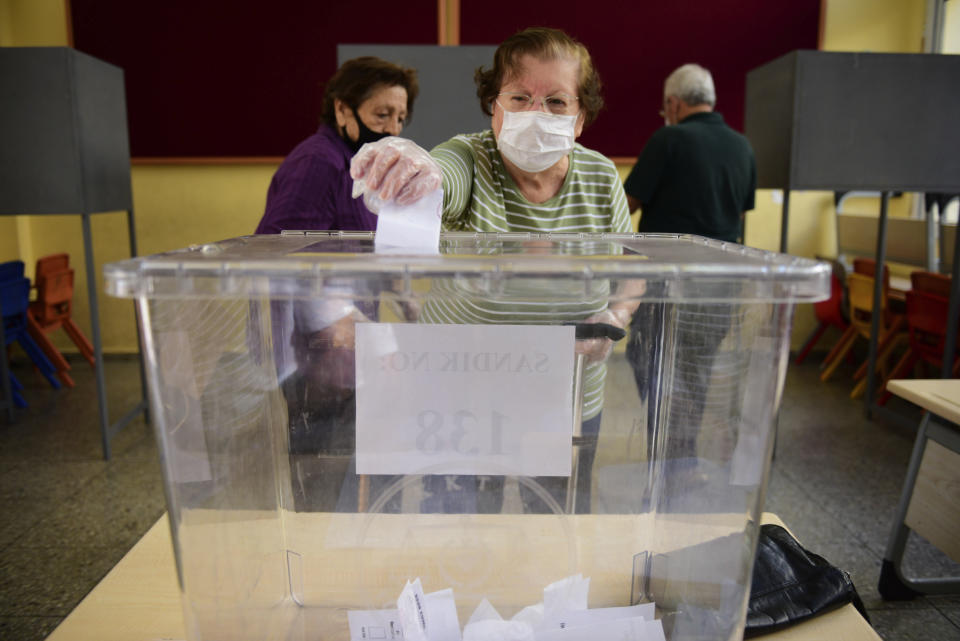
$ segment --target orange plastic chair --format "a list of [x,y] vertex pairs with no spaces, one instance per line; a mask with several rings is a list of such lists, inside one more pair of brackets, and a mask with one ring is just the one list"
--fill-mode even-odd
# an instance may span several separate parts
[[39,280],[49,274],[69,269],[69,255],[66,253],[61,253],[57,254],[53,254],[42,257],[36,262],[36,272],[34,278],[35,281]]
[[[914,272],[911,276],[912,289],[906,293],[906,318],[909,336],[909,348],[898,362],[884,382],[880,392],[880,405],[885,404],[891,395],[886,389],[887,381],[908,375],[918,363],[925,363],[939,369],[942,365],[946,343],[946,328],[949,306],[949,293],[950,277],[930,272]],[[960,376],[960,347],[953,357],[952,372],[953,377]]]
[[[848,276],[848,285],[851,325],[844,337],[846,339],[832,355],[832,359],[825,362],[825,368],[821,376],[822,381],[828,381],[843,359],[856,343],[856,338],[861,337],[869,340],[872,322],[874,278],[859,272],[855,263],[855,271]],[[888,302],[888,286],[882,290],[880,334],[878,338],[878,350],[877,367],[882,370],[895,348],[907,340],[907,333],[903,331],[905,320],[903,314],[894,314],[890,312]],[[851,398],[856,398],[862,394],[866,386],[866,375],[867,363],[863,364],[854,377],[861,379],[851,394]],[[863,271],[869,266],[860,265]],[[885,267],[884,275],[889,274]]]
[[[37,261],[35,282],[37,290],[37,300],[31,303],[28,315],[30,334],[50,356],[48,349],[60,354],[46,336],[53,331],[62,328],[76,345],[82,355],[91,365],[95,366],[93,346],[71,318],[73,292],[74,272],[69,266],[68,254],[56,254],[42,258]],[[60,374],[69,370],[69,364],[59,355],[60,362],[55,363]],[[61,369],[61,364],[67,366]]]

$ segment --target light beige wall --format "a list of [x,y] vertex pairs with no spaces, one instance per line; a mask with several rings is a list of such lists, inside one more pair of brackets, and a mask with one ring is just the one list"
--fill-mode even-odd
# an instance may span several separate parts
[[[252,233],[263,212],[267,187],[276,168],[272,166],[134,166],[132,174],[135,221],[139,254],[146,255]],[[129,236],[126,213],[122,212],[94,214],[91,225],[94,242],[95,269],[98,275],[101,328],[105,352],[135,352],[137,342],[131,302],[107,296],[103,290],[102,268],[104,264],[129,258]],[[29,216],[33,253],[37,257],[52,253],[68,252],[75,271],[74,317],[89,337],[90,324],[80,216]],[[53,334],[56,345],[70,352],[74,346],[64,337]],[[25,260],[31,272],[33,262]]]
[[942,53],[949,54],[960,54],[960,3],[955,1],[949,2],[945,4],[943,47]]
[[833,51],[920,53],[923,49],[923,35],[925,22],[926,0],[826,0],[826,16],[823,49]]
[[67,42],[66,8],[63,0],[0,0],[0,46],[65,46]]

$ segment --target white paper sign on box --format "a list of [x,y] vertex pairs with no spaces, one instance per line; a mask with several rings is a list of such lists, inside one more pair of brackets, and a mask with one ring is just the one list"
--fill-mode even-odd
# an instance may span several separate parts
[[[572,396],[574,369],[574,330],[573,326],[451,325],[361,323],[356,326],[356,449],[357,474],[479,474],[539,476],[569,476],[571,466]],[[384,354],[383,345],[396,345],[395,351]]]

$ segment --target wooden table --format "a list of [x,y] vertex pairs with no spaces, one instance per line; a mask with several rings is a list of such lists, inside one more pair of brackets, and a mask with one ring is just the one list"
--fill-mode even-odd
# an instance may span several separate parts
[[955,561],[960,562],[960,428],[960,379],[928,379],[924,380],[891,380],[886,388],[891,392],[914,403],[928,411],[920,423],[884,559],[878,588],[885,599],[896,600],[909,599],[921,594],[960,593],[960,577],[910,578],[903,574],[901,564],[909,532],[915,530]]
[[888,381],[888,391],[912,402],[925,409],[944,418],[956,425],[960,425],[960,379],[904,379]]
[[[49,637],[49,641],[153,641],[159,639],[186,639],[186,634],[167,518],[165,514],[158,521],[73,611]],[[785,631],[762,637],[771,641],[811,641],[825,639],[837,641],[881,641],[879,637],[850,604],[842,608],[803,623]],[[781,523],[777,517],[767,514],[763,522]]]

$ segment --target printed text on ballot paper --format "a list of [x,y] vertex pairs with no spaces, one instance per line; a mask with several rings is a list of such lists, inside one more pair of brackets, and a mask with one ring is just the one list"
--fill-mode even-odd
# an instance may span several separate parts
[[450,325],[361,323],[356,327],[356,393],[357,473],[362,474],[456,474],[564,476],[570,475],[574,362],[574,330],[573,326]]

